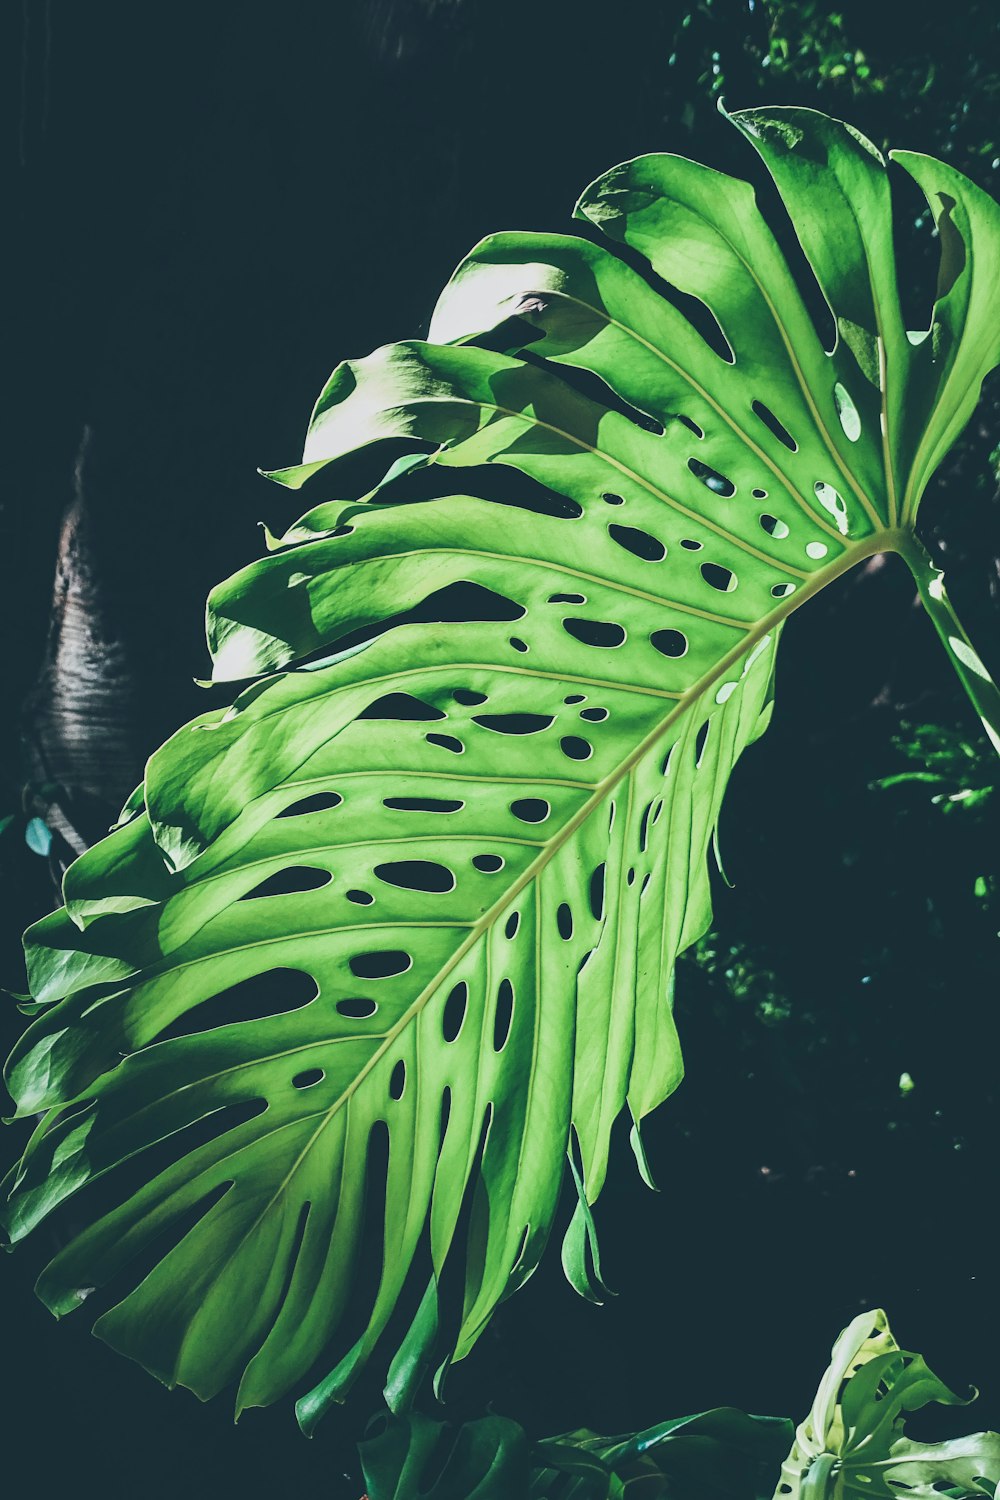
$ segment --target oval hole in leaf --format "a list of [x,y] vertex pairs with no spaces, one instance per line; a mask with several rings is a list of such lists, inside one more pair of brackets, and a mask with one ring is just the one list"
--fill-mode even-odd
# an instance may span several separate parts
[[449,814],[461,810],[465,805],[464,801],[438,798],[390,797],[383,800],[383,806],[392,810],[414,811],[438,814]]
[[467,706],[472,706],[480,704],[487,701],[487,695],[474,690],[464,689],[455,689],[452,695],[455,701],[460,704]]
[[511,637],[508,642],[514,650],[523,653],[527,652],[529,648],[527,644],[523,639],[515,637]]
[[505,862],[502,857],[490,854],[481,854],[473,857],[471,863],[479,871],[483,873],[497,873],[503,868]]
[[442,1032],[445,1042],[453,1043],[459,1035],[466,1015],[468,999],[468,985],[462,980],[452,988],[445,1003],[442,1025]]
[[452,736],[430,733],[425,736],[427,742],[455,754],[464,753],[464,745],[462,741]]
[[324,1079],[325,1073],[322,1068],[310,1068],[295,1075],[292,1080],[293,1086],[298,1089],[310,1088]]
[[698,439],[703,439],[705,435],[704,431],[693,419],[682,413],[673,413],[673,419],[679,422],[695,435]]
[[403,1096],[406,1080],[406,1066],[403,1059],[399,1059],[394,1066],[390,1079],[389,1090],[390,1099],[398,1102]]
[[514,991],[510,981],[505,978],[498,987],[497,999],[494,1017],[494,1032],[493,1045],[496,1052],[502,1051],[509,1037],[513,1017]]
[[433,861],[412,860],[381,863],[374,867],[374,875],[385,883],[403,889],[438,894],[448,893],[455,888],[455,878],[453,872],[445,866]]
[[860,415],[850,394],[841,383],[836,382],[833,389],[834,400],[838,416],[845,434],[851,442],[856,442],[861,437],[862,426]]
[[708,562],[702,564],[700,570],[703,578],[708,585],[717,591],[724,593],[730,593],[736,589],[738,581],[736,575],[730,570],[718,564]]
[[683,539],[680,544],[682,548],[694,552],[702,550],[703,544],[698,541],[690,539]]
[[688,649],[688,640],[684,633],[676,629],[667,628],[653,632],[650,638],[651,643],[657,651],[669,658],[679,658],[684,656]]
[[301,799],[295,802],[275,815],[279,818],[294,817],[333,809],[342,804],[343,798],[334,791],[319,792]]
[[731,498],[736,492],[736,486],[725,476],[698,460],[690,457],[687,465],[689,469],[709,490],[723,498]]
[[245,901],[284,895],[303,893],[320,888],[330,883],[334,877],[329,871],[305,866],[291,866],[275,872],[238,899]]
[[605,875],[606,865],[602,863],[597,866],[592,875],[589,886],[589,898],[592,915],[596,921],[601,921],[604,911]]
[[575,593],[558,593],[549,596],[547,602],[551,604],[573,604],[578,605],[587,603],[586,595]]
[[381,697],[367,707],[357,716],[357,720],[428,721],[438,721],[447,717],[444,712],[409,694],[394,692]]
[[511,812],[521,821],[528,824],[537,824],[546,820],[550,814],[551,806],[547,800],[536,798],[524,798],[515,800],[510,806]]
[[586,701],[586,695],[580,694],[573,694],[566,697],[563,700],[566,705],[572,705]]
[[842,497],[835,488],[821,481],[817,481],[814,486],[814,490],[821,504],[833,517],[838,529],[842,535],[846,535],[848,528],[848,518],[846,505]]
[[593,752],[589,742],[579,736],[565,736],[560,741],[560,747],[563,753],[569,758],[576,761],[583,761],[589,759]]
[[580,711],[580,718],[589,722],[602,722],[608,719],[610,713],[606,708],[595,706]]
[[494,590],[468,580],[459,580],[435,592],[407,615],[409,619],[426,623],[460,623],[472,621],[512,621],[522,618],[526,612],[523,606]]
[[762,529],[776,540],[784,540],[789,534],[789,527],[785,522],[769,514],[762,514],[758,519]]
[[253,1022],[298,1010],[315,1001],[319,992],[317,984],[311,975],[300,970],[279,968],[241,981],[191,1007],[156,1035],[157,1043],[192,1034],[238,1023]]
[[345,894],[345,898],[355,904],[365,906],[373,904],[375,899],[370,893],[356,889],[350,889]]
[[774,585],[771,589],[771,593],[773,597],[778,599],[787,597],[794,593],[796,589],[796,584],[789,582],[785,582]]
[[557,929],[561,938],[567,942],[572,936],[574,928],[571,907],[563,901],[557,909],[556,916]]
[[771,410],[763,403],[755,399],[751,404],[752,410],[757,417],[784,446],[793,452],[798,451],[798,445],[792,436]]
[[619,647],[626,640],[626,632],[623,627],[613,622],[603,621],[595,621],[577,618],[566,618],[562,623],[565,631],[583,644],[594,647],[609,649]]
[[412,967],[412,956],[403,950],[378,950],[354,955],[349,961],[350,970],[357,978],[374,979],[394,977],[406,972]]
[[622,496],[612,492],[604,492],[601,497],[608,505],[618,506],[624,504],[624,500]]
[[520,913],[516,910],[508,918],[504,928],[504,934],[507,939],[511,940],[516,936],[520,923]]
[[658,539],[643,530],[611,523],[608,527],[608,532],[614,542],[639,559],[655,562],[661,561],[666,555],[667,549]]
[[[695,739],[695,763],[700,768],[708,740],[710,728],[710,721],[706,720],[700,727],[697,732]],[[654,823],[658,815],[659,809],[654,817]]]
[[514,713],[510,714],[482,715],[473,716],[473,722],[496,733],[504,735],[529,735],[539,733],[550,727],[554,721],[554,716],[528,713]]
[[378,1007],[375,1001],[366,997],[352,997],[338,1001],[335,1008],[340,1015],[346,1018],[361,1020],[371,1018],[376,1012]]
[[757,487],[757,488],[752,489],[751,493],[754,498],[761,499],[767,498],[768,493],[765,489]]

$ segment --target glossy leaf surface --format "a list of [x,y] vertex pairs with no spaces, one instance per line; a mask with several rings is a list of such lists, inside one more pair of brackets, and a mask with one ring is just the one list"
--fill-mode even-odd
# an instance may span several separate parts
[[[949,167],[911,154],[900,160],[926,191],[942,231],[942,274],[926,337],[901,330],[885,163],[851,128],[805,110],[735,115],[773,173],[839,327],[828,353],[748,185],[670,155],[626,163],[589,188],[577,210],[596,238],[504,234],[484,242],[454,274],[425,342],[394,345],[336,369],[313,411],[302,465],[274,477],[324,495],[266,556],[213,591],[207,620],[217,680],[260,679],[156,751],[123,825],[67,872],[64,908],[33,927],[27,946],[37,1016],[7,1068],[20,1117],[45,1114],[8,1186],[7,1231],[16,1240],[80,1189],[75,1235],[41,1276],[39,1295],[59,1315],[141,1266],[139,1283],[98,1320],[97,1332],[166,1381],[206,1397],[239,1380],[238,1407],[267,1403],[334,1368],[298,1404],[306,1429],[350,1389],[412,1278],[424,1300],[391,1365],[389,1399],[404,1407],[423,1372],[469,1352],[498,1302],[532,1274],[552,1228],[567,1155],[580,1200],[562,1246],[567,1276],[588,1297],[603,1294],[591,1208],[604,1182],[612,1123],[628,1110],[639,1167],[649,1177],[638,1125],[676,1086],[683,1070],[670,1007],[673,960],[709,923],[708,855],[731,767],[768,721],[777,636],[792,611],[859,561],[885,549],[903,552],[978,710],[995,732],[999,700],[911,532],[922,485],[965,420],[1000,350],[991,304],[1000,248],[997,206]],[[441,1278],[458,1283],[458,1317],[442,1326]]]

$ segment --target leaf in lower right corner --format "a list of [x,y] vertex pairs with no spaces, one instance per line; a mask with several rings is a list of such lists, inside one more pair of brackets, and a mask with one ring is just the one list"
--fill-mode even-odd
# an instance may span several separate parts
[[[826,1494],[880,1500],[933,1500],[945,1493],[954,1500],[970,1500],[976,1496],[995,1496],[1000,1484],[1000,1433],[983,1432],[934,1444],[916,1443],[904,1437],[905,1415],[930,1403],[963,1406],[976,1397],[974,1390],[967,1399],[954,1394],[928,1367],[922,1357],[900,1348],[881,1309],[857,1316],[834,1344],[831,1362],[820,1383],[810,1414],[796,1431],[796,1439],[782,1469],[774,1500],[825,1500]],[[816,1487],[819,1473],[828,1473],[826,1490]]]

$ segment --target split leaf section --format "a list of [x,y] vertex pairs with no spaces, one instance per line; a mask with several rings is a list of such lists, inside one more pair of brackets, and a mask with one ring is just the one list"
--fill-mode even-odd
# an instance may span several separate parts
[[[72,1197],[75,1232],[40,1278],[42,1300],[61,1315],[102,1287],[134,1286],[99,1318],[96,1332],[164,1380],[207,1397],[237,1381],[239,1410],[314,1383],[297,1408],[307,1431],[349,1389],[388,1327],[395,1332],[388,1393],[403,1408],[425,1372],[468,1354],[496,1306],[534,1271],[553,1226],[568,1157],[577,1192],[562,1262],[582,1295],[603,1296],[592,1208],[606,1176],[611,1128],[624,1112],[641,1172],[650,1180],[640,1122],[677,1087],[683,1068],[671,1011],[673,963],[710,922],[708,856],[730,772],[770,716],[777,640],[789,614],[859,561],[885,549],[919,560],[912,525],[923,484],[965,421],[999,349],[990,304],[1000,242],[997,206],[949,167],[908,153],[899,160],[926,191],[942,235],[942,276],[925,335],[901,330],[886,163],[853,129],[805,110],[734,115],[773,173],[839,333],[828,351],[749,186],[676,156],[641,157],[594,183],[576,209],[587,236],[496,235],[472,251],[443,294],[427,341],[394,345],[336,369],[313,411],[302,463],[273,477],[317,499],[269,552],[212,592],[207,620],[216,681],[250,681],[229,709],[207,712],[157,750],[120,826],[67,871],[64,906],[27,934],[33,1021],[7,1067],[18,1116],[43,1116],[7,1186],[6,1229],[16,1240]],[[965,663],[986,720],[997,691]],[[407,1297],[418,1309],[407,1331],[390,1320]]]

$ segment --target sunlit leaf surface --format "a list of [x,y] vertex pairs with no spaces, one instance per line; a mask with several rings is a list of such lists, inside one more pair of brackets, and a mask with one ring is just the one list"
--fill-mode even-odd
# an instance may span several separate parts
[[[887,167],[850,127],[805,110],[734,115],[771,170],[837,325],[836,345],[825,348],[749,186],[674,155],[645,157],[610,171],[580,199],[581,237],[505,233],[483,242],[459,268],[438,304],[429,341],[395,345],[337,367],[312,414],[302,465],[274,477],[318,500],[271,552],[212,593],[208,624],[217,680],[254,681],[232,705],[183,728],[155,754],[122,826],[69,869],[63,909],[33,927],[27,946],[38,1015],[8,1065],[19,1116],[45,1115],[8,1184],[7,1231],[16,1240],[75,1193],[73,1235],[41,1276],[39,1295],[59,1315],[106,1285],[117,1300],[96,1323],[98,1334],[162,1378],[207,1397],[238,1380],[240,1409],[320,1381],[298,1404],[306,1428],[351,1387],[411,1278],[420,1310],[396,1348],[388,1391],[402,1403],[423,1371],[468,1353],[499,1301],[532,1274],[551,1230],[568,1155],[580,1198],[562,1247],[567,1275],[585,1296],[602,1295],[591,1207],[602,1188],[613,1121],[627,1111],[640,1170],[649,1175],[638,1127],[682,1077],[670,1000],[674,959],[709,923],[708,853],[730,770],[770,715],[775,648],[784,619],[817,591],[875,551],[900,550],[920,573],[926,604],[982,716],[996,729],[996,696],[910,529],[924,483],[968,417],[999,349],[992,303],[1000,267],[997,207],[949,166],[907,153],[898,159],[925,191],[941,231],[941,280],[925,334],[904,330],[896,291]],[[440,1278],[458,1287],[457,1309],[442,1320]]]

